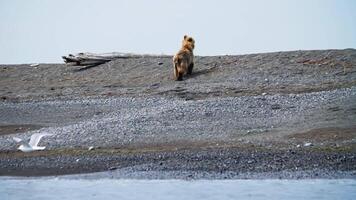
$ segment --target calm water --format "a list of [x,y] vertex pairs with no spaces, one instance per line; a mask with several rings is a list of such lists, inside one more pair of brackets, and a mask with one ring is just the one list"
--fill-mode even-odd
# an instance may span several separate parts
[[26,179],[0,178],[0,199],[7,200],[17,199],[40,200],[46,200],[51,199],[55,200],[72,199],[136,199],[155,200],[160,199],[175,200],[182,199],[186,200],[191,199],[252,199],[344,199],[355,199],[356,195],[356,180],[342,179],[344,180],[196,180],[192,181],[176,180],[131,180],[109,179],[92,180],[84,179],[75,180],[51,178],[41,179]]

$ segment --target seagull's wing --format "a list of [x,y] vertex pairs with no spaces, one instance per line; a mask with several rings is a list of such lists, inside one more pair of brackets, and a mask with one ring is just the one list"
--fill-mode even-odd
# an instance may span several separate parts
[[29,145],[33,147],[38,145],[39,141],[40,143],[41,138],[45,136],[50,136],[54,134],[40,133],[35,133],[37,134],[33,134],[30,139]]
[[18,143],[22,142],[22,139],[21,139],[17,137],[13,137],[13,140],[17,142]]
[[28,145],[28,143],[20,138],[16,137],[12,137],[14,138],[12,139],[18,143],[22,144],[23,145]]

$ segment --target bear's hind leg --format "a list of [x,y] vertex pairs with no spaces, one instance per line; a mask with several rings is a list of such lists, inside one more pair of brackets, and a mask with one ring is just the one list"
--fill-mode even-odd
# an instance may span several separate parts
[[178,80],[179,74],[176,64],[174,66],[174,79],[177,80]]
[[183,79],[183,73],[178,73],[178,76],[176,77],[176,81],[182,81]]
[[190,75],[192,74],[193,66],[194,68],[194,63],[191,63],[188,67],[187,74]]

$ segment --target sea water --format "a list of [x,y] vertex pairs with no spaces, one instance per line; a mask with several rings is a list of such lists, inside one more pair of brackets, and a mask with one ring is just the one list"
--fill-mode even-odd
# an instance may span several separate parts
[[138,199],[153,200],[164,199],[169,200],[192,199],[197,200],[202,199],[206,200],[211,199],[331,199],[356,199],[356,180],[352,179],[315,179],[293,180],[144,180],[100,179],[96,180],[82,179],[34,178],[10,178],[2,177],[0,180],[0,199],[5,200],[19,199],[28,200],[46,200],[83,199],[87,200],[94,199]]

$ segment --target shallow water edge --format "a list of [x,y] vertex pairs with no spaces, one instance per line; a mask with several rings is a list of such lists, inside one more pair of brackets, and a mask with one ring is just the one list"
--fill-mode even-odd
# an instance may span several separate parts
[[259,180],[161,180],[144,180],[122,179],[99,179],[95,180],[81,179],[45,178],[0,178],[0,196],[3,199],[34,199],[38,200],[45,199],[71,199],[75,198],[96,199],[231,199],[242,198],[265,199],[269,198],[278,199],[352,199],[356,194],[356,179],[318,179],[284,180],[271,179]]

